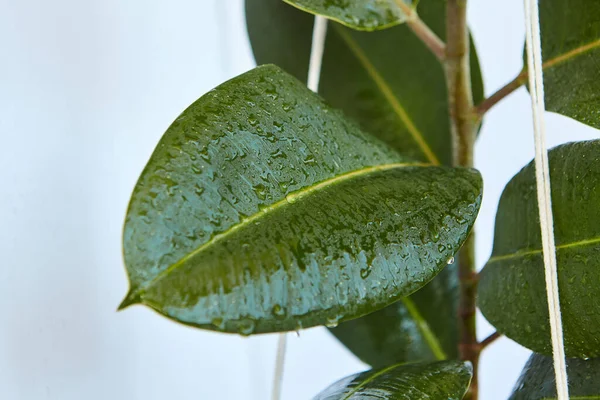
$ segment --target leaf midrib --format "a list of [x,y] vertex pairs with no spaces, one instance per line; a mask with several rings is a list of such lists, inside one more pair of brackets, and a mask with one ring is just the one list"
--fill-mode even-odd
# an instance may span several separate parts
[[415,321],[420,332],[437,360],[445,360],[447,356],[442,348],[438,338],[432,331],[428,322],[421,314],[417,307],[411,299],[406,297],[401,299],[411,316]]
[[334,26],[335,30],[346,44],[350,50],[359,61],[367,73],[377,86],[396,114],[400,120],[405,126],[409,133],[429,162],[435,165],[439,165],[440,161],[431,149],[425,139],[423,134],[416,126],[388,84],[368,58],[362,49],[350,35],[340,26]]
[[119,308],[123,308],[138,301],[138,296],[146,289],[150,287],[175,270],[183,265],[191,258],[219,242],[233,233],[280,208],[284,206],[292,204],[301,199],[315,192],[338,183],[371,173],[389,170],[397,168],[416,167],[429,167],[433,165],[422,163],[397,163],[383,164],[375,166],[366,167],[341,174],[324,180],[291,193],[282,199],[272,204],[261,209],[256,213],[248,217],[233,225],[226,230],[213,236],[211,239],[205,242],[173,264],[162,271],[147,283],[136,288],[129,293]]
[[[391,106],[414,140],[420,149],[426,157],[432,164],[439,165],[440,163],[438,159],[425,140],[423,135],[416,126],[387,83],[368,58],[356,41],[341,28],[336,26],[336,32],[341,36],[343,40],[377,86]],[[420,332],[436,359],[444,361],[447,357],[440,344],[439,340],[431,329],[428,323],[422,316],[413,301],[408,298],[403,298],[402,301],[411,316],[415,321]]]
[[600,47],[600,39],[591,42],[580,46],[573,49],[565,53],[548,60],[543,64],[543,69],[548,69],[566,62],[576,57],[587,53],[588,52]]
[[350,399],[352,395],[359,391],[359,390],[378,377],[390,371],[402,366],[406,365],[408,363],[400,363],[385,368],[370,376],[364,380],[350,391],[342,400],[346,400]]
[[[544,71],[548,70],[565,63],[568,62],[577,57],[585,54],[595,49],[600,48],[600,39],[582,45],[555,57],[545,61],[542,66]],[[525,84],[527,80],[528,73],[526,68],[524,68],[515,80],[520,84],[516,87],[519,87]]]
[[[487,264],[489,264],[510,259],[521,258],[527,256],[534,255],[542,253],[542,249],[536,249],[534,250],[525,250],[527,251],[520,250],[510,254],[503,255],[497,256],[493,256],[489,259]],[[600,243],[600,238],[594,238],[558,245],[556,247],[556,251],[560,250],[567,249],[575,247],[583,247],[589,245]]]

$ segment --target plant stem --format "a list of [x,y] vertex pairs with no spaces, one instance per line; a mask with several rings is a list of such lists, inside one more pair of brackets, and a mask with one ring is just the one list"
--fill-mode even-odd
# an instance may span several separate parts
[[409,27],[422,41],[441,62],[445,59],[446,51],[446,46],[442,40],[420,19],[414,8],[411,7],[402,0],[396,0],[397,6],[403,11],[407,18],[406,23]]
[[473,150],[477,123],[472,113],[473,102],[470,75],[469,54],[469,41],[466,20],[466,0],[447,0],[447,35],[446,58],[445,64],[448,90],[451,131],[453,139],[453,162],[455,166],[473,167]]
[[499,332],[494,332],[494,333],[490,335],[482,341],[480,343],[479,348],[480,346],[480,351],[484,349],[495,341],[502,336]]
[[[523,69],[519,75],[514,79],[485,100],[475,108],[475,113],[479,115],[480,118],[497,103],[517,89],[522,85],[527,82],[528,74],[527,70]],[[578,55],[586,52],[598,46],[600,41],[595,41],[593,42],[582,46],[558,56],[545,61],[542,66],[544,70],[548,68],[551,68],[566,61]]]
[[465,396],[465,400],[477,400],[478,396],[478,365],[481,348],[476,335],[476,309],[477,275],[475,271],[474,255],[475,253],[475,244],[474,231],[469,236],[458,254],[460,291],[459,308],[459,324],[460,336],[459,350],[460,358],[471,362],[473,366],[473,378],[469,390]]
[[485,113],[491,109],[495,105],[524,84],[527,79],[527,71],[525,70],[512,80],[493,94],[487,98],[475,107],[475,114],[481,119]]
[[[469,53],[469,38],[467,24],[467,0],[447,0],[446,17],[447,38],[445,67],[448,90],[450,123],[453,145],[453,162],[454,166],[473,167],[474,155],[474,144],[478,122],[474,112],[470,74]],[[469,361],[473,364],[473,378],[469,390],[465,396],[466,400],[477,400],[478,394],[478,382],[477,375],[480,350],[476,335],[476,295],[477,275],[475,271],[475,240],[474,235],[472,231],[458,254],[460,289],[459,317],[460,337],[459,349],[461,359]]]

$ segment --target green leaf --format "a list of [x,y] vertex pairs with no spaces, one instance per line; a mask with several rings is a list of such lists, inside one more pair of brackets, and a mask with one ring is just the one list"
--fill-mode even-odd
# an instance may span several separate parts
[[[355,33],[332,23],[328,33],[320,91],[329,101],[360,121],[362,125],[402,153],[423,160],[450,162],[451,152],[444,76],[438,62],[407,27],[399,27],[383,32],[365,34]],[[331,331],[362,360],[374,366],[388,365],[397,362],[435,359],[443,356],[456,357],[456,283],[449,272],[436,277],[433,282],[410,298],[368,316],[341,324]],[[279,1],[247,0],[246,5],[249,32],[257,62],[276,62],[302,80],[306,79],[313,19]],[[445,32],[444,1],[431,0],[420,6],[422,17],[443,37]],[[421,135],[403,105],[398,103],[398,98],[405,98],[407,107],[415,105],[410,111],[427,131],[429,142],[437,142],[437,146],[415,140],[412,131],[418,139]],[[477,101],[483,99],[483,87],[476,55],[472,59],[474,94]],[[357,43],[354,38],[358,38],[363,45],[354,54],[348,43]],[[436,105],[433,113],[423,112],[429,98]],[[423,149],[436,149],[428,158]],[[406,58],[415,60],[415,64],[406,65]],[[381,82],[383,74],[390,79],[386,82]],[[415,129],[410,132],[403,120]],[[349,42],[343,40],[342,35],[351,38]],[[375,70],[374,65],[384,66]],[[409,99],[421,99],[414,103]],[[414,306],[407,309],[405,303]],[[427,65],[423,72],[418,70]]]
[[373,370],[347,377],[335,383],[316,396],[313,400],[353,400],[368,399],[391,400],[418,400],[422,399],[435,400],[459,400],[463,398],[469,386],[472,375],[472,367],[470,363],[458,361],[445,361],[427,364],[398,364],[377,370]]
[[545,99],[547,109],[567,116],[596,128],[600,128],[600,79],[598,79],[598,66],[600,62],[600,2],[585,0],[544,0],[539,3],[544,69]]
[[[449,123],[447,93],[444,70],[438,60],[413,33],[408,27],[404,25],[381,31],[369,33],[353,31],[335,23],[330,23],[327,33],[319,92],[331,105],[341,109],[360,124],[362,128],[390,145],[401,153],[417,160],[446,165],[451,164],[452,144]],[[272,63],[278,65],[302,81],[307,80],[313,22],[314,18],[278,0],[246,0],[246,16],[249,35],[257,64]],[[430,0],[421,2],[418,14],[440,37],[445,38],[445,0]],[[483,99],[483,85],[475,49],[472,45],[471,67],[474,99],[477,104]]]
[[[407,27],[401,26],[381,32],[361,33],[346,29],[335,23],[329,24],[319,92],[333,105],[341,108],[368,130],[402,153],[423,161],[449,164],[452,152],[447,110],[447,96],[444,73],[438,61]],[[340,324],[331,331],[362,360],[374,366],[388,365],[402,361],[432,360],[443,356],[456,357],[457,325],[455,308],[457,296],[456,280],[450,273],[443,272],[428,285],[411,297],[365,317]],[[257,63],[271,62],[280,65],[303,82],[307,78],[313,22],[312,17],[276,0],[246,0],[246,13],[249,33]],[[445,36],[445,2],[441,0],[429,0],[420,6],[420,15],[441,37]],[[475,50],[473,45],[471,63],[474,97],[477,102],[483,100],[483,84]],[[405,303],[409,303],[411,312],[406,308]]]
[[458,357],[458,328],[457,323],[458,293],[457,262],[447,267],[424,287],[412,295],[383,309],[360,318],[345,322],[330,330],[333,334],[364,362],[375,368],[400,362],[417,361],[431,361]]
[[406,21],[407,17],[405,13],[398,5],[398,1],[404,2],[408,7],[412,7],[410,0],[283,0],[286,2],[302,10],[310,13],[324,16],[356,30],[370,31],[388,28]]
[[[552,358],[537,354],[533,354],[525,366],[521,375],[509,400],[552,400],[557,399],[555,378]],[[599,358],[585,360],[581,359],[567,359],[567,368],[569,392],[569,396],[571,400],[600,400],[600,360]]]
[[124,256],[132,288],[121,307],[140,302],[175,320],[201,328],[246,334],[299,329],[353,318],[375,311],[422,287],[437,274],[465,240],[477,214],[481,198],[481,177],[473,170],[426,165],[405,159],[362,132],[298,81],[275,66],[262,66],[231,80],[204,95],[179,116],[160,141],[134,189],[124,227]]
[[[553,212],[565,349],[568,357],[600,357],[600,206],[600,140],[564,144],[549,151]],[[479,287],[479,304],[484,315],[498,330],[519,343],[539,353],[551,354],[543,259],[537,202],[534,164],[530,163],[508,183],[501,197],[496,218],[495,237],[492,255],[482,272]]]

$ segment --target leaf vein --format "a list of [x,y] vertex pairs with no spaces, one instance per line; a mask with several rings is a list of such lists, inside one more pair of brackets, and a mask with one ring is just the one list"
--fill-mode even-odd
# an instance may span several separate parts
[[352,395],[358,392],[361,388],[365,386],[370,382],[374,380],[378,377],[390,371],[406,364],[407,363],[400,363],[385,368],[370,376],[366,379],[364,380],[358,385],[341,400],[346,400],[350,399]]
[[[541,254],[543,250],[539,249],[523,251],[518,251],[511,254],[496,256],[491,257],[488,261],[488,264],[509,259],[513,259],[527,256],[532,255]],[[565,244],[559,245],[556,246],[557,251],[559,250],[571,248],[576,247],[581,247],[594,244],[600,243],[600,238],[593,238]]]
[[431,164],[419,163],[392,163],[366,167],[341,174],[304,188],[289,194],[284,198],[268,206],[263,208],[256,213],[249,217],[241,220],[224,231],[215,235],[209,240],[158,274],[146,284],[131,290],[119,308],[121,309],[140,300],[139,297],[145,289],[153,285],[176,269],[185,264],[186,261],[238,230],[252,223],[275,210],[292,203],[311,194],[334,184],[371,173],[398,168],[412,167],[423,166],[421,167],[431,166]]
[[598,40],[591,42],[576,48],[563,54],[546,61],[543,65],[543,68],[546,69],[551,68],[557,65],[565,62],[580,55],[584,54],[599,47],[600,47],[600,38]]
[[444,351],[441,346],[438,338],[433,332],[430,327],[428,322],[423,317],[418,309],[414,303],[410,298],[406,297],[401,300],[416,323],[417,326],[431,350],[437,360],[445,360],[447,357]]
[[416,126],[389,86],[365,54],[358,44],[340,27],[336,27],[336,30],[353,53],[358,59],[369,75],[371,77],[401,121],[406,127],[408,131],[418,146],[426,157],[432,164],[439,165],[439,160],[426,142],[422,133]]

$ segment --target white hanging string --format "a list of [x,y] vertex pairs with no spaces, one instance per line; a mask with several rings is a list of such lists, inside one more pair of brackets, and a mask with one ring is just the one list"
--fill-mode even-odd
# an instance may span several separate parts
[[279,400],[281,397],[281,392],[282,386],[285,356],[287,340],[287,333],[281,333],[278,338],[276,361],[274,377],[272,393],[272,400]]
[[562,323],[559,296],[558,278],[551,198],[549,166],[545,137],[545,125],[544,116],[545,110],[541,42],[538,0],[524,0],[526,25],[526,42],[529,84],[532,103],[535,150],[535,162],[536,180],[545,274],[546,288],[550,321],[554,368],[558,400],[568,400],[569,398]]
[[309,89],[315,92],[318,92],[319,83],[324,49],[327,26],[327,18],[320,16],[315,16],[315,23],[314,21],[311,51],[309,66],[307,85]]
[[[318,92],[325,41],[327,28],[327,18],[320,16],[315,16],[313,31],[307,83],[308,88],[314,92]],[[278,339],[278,343],[272,393],[272,400],[281,400],[281,395],[287,338],[287,333],[281,333]]]

